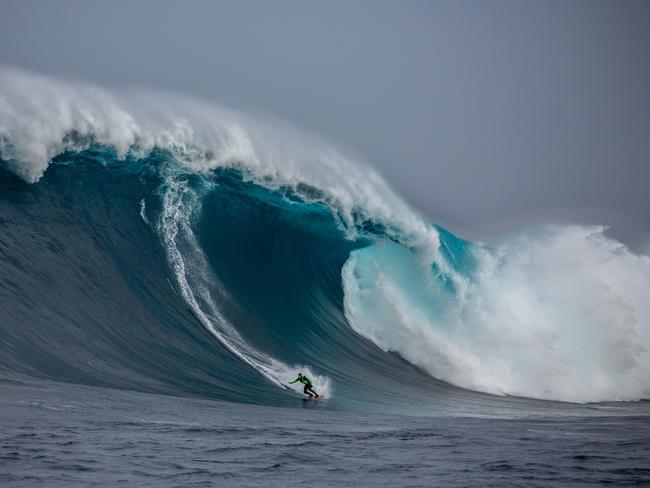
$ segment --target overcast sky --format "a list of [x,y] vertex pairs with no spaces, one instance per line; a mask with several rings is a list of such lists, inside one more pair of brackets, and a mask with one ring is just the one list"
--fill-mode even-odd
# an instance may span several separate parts
[[618,237],[637,247],[648,241],[650,227],[650,1],[393,1],[280,1],[16,1],[0,0],[0,63],[62,78],[88,81],[107,86],[150,86],[215,100],[231,107],[273,113],[363,154],[406,200],[434,221],[466,237],[490,241],[496,235],[540,221],[551,221],[610,224]]

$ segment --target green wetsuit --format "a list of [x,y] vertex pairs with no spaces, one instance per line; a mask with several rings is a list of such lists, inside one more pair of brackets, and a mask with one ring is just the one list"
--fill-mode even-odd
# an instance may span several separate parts
[[303,390],[306,395],[307,393],[311,399],[312,395],[312,392],[316,397],[320,396],[313,390],[313,385],[311,380],[307,377],[303,375],[297,378],[293,381],[288,383],[293,384],[299,381],[300,382],[305,385]]

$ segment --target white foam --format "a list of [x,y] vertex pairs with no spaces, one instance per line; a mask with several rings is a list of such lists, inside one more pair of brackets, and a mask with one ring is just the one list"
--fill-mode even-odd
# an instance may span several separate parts
[[149,221],[146,215],[146,202],[144,198],[140,200],[139,209],[139,214],[142,221],[147,225],[149,225]]
[[428,279],[432,268],[419,262],[415,252],[402,249],[383,251],[371,248],[355,251],[343,270],[346,317],[354,329],[386,350],[395,351],[436,377],[463,387],[493,393],[577,402],[650,399],[650,257],[632,253],[623,245],[605,236],[602,227],[567,226],[520,238],[495,250],[478,248],[479,270],[474,280],[468,280],[464,291],[451,295]]

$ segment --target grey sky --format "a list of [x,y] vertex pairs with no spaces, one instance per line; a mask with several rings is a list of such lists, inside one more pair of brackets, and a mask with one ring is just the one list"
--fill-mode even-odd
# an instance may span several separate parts
[[463,236],[486,240],[531,221],[567,221],[610,224],[617,236],[636,246],[645,243],[650,231],[650,207],[647,190],[650,175],[650,1],[545,1],[391,2],[369,1],[330,2],[92,1],[0,1],[0,63],[65,78],[84,80],[108,86],[152,86],[216,100],[229,106],[277,114],[324,137],[352,148],[372,162],[402,196],[431,218]]

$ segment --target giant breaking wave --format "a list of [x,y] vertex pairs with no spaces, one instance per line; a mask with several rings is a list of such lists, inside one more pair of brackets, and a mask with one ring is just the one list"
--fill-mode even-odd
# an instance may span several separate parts
[[287,383],[299,368],[315,377],[317,386],[338,404],[361,408],[369,404],[404,404],[477,399],[470,391],[574,402],[641,399],[650,396],[650,257],[634,253],[605,235],[602,227],[568,226],[540,229],[493,247],[467,242],[430,223],[406,205],[371,168],[356,157],[276,120],[264,120],[175,95],[137,91],[112,91],[1,68],[0,73],[0,291],[0,367],[52,379],[179,394],[186,393],[242,401],[292,402],[295,394]]

